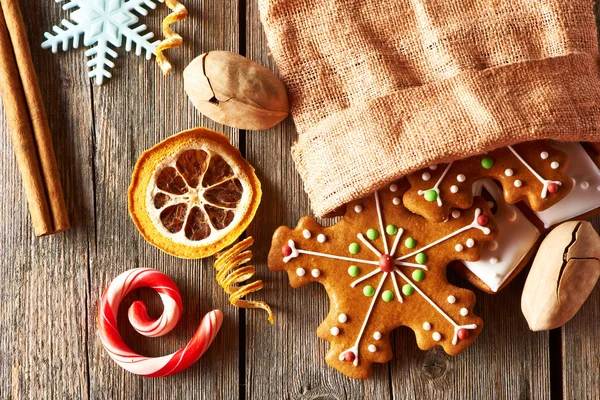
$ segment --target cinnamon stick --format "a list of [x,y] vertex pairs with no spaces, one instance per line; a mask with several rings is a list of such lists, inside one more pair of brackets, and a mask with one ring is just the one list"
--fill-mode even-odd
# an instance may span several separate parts
[[21,12],[17,0],[0,0],[2,11],[0,15],[0,89],[18,163],[26,193],[35,234],[39,236],[63,231],[69,228],[69,224],[48,122],[36,74],[33,65],[27,37]]

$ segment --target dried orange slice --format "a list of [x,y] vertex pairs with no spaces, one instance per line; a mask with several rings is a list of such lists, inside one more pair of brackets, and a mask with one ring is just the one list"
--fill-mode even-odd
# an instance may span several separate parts
[[196,128],[172,136],[143,153],[136,165],[129,190],[129,212],[139,231],[147,241],[167,253],[184,258],[200,258],[210,256],[232,243],[247,227],[253,218],[260,202],[262,192],[253,168],[230,143],[225,135],[203,128]]

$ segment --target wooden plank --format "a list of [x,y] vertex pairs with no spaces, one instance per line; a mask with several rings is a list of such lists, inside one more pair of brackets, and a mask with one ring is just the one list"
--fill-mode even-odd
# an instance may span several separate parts
[[[598,284],[596,287],[579,311],[570,321],[561,328],[562,340],[562,351],[563,399],[600,399],[600,288]],[[596,230],[600,232],[600,217],[596,217],[591,220]]]
[[[272,273],[265,264],[273,232],[280,225],[295,226],[300,217],[311,214],[307,197],[304,193],[302,183],[295,170],[290,153],[291,146],[297,135],[290,118],[285,123],[267,131],[246,133],[248,159],[255,167],[263,186],[263,200],[253,224],[247,233],[256,239],[254,247],[257,276],[265,281],[266,289],[253,297],[263,299],[273,306],[276,314],[276,324],[272,327],[266,322],[262,313],[248,311],[246,336],[247,356],[246,363],[247,399],[290,398],[386,399],[390,397],[389,389],[390,385],[388,365],[375,366],[373,378],[363,381],[351,380],[327,365],[324,358],[330,344],[316,337],[316,329],[329,311],[329,301],[325,290],[319,285],[311,285],[295,290],[290,287],[285,273]],[[268,56],[268,49],[260,21],[256,1],[248,1],[247,36],[247,51],[248,57],[274,70],[274,63]]]
[[87,80],[82,74],[85,69],[85,61],[81,56],[73,53],[55,56],[48,50],[42,50],[43,32],[59,21],[62,13],[59,6],[49,3],[43,8],[34,0],[21,0],[35,67],[44,97],[72,229],[67,232],[40,238],[34,236],[8,130],[1,115],[0,159],[3,169],[0,190],[4,195],[0,208],[0,286],[0,398],[85,398],[88,394],[87,345],[86,314],[89,309],[87,263],[88,238],[93,232],[94,223],[92,181],[91,155],[91,101]]
[[[238,341],[238,312],[229,305],[227,296],[216,284],[211,260],[183,260],[167,255],[144,241],[127,213],[127,191],[134,166],[141,153],[172,134],[199,125],[223,131],[222,127],[201,118],[188,100],[183,89],[182,69],[196,56],[210,49],[238,50],[237,2],[186,2],[190,18],[174,26],[184,37],[185,47],[168,52],[175,70],[165,79],[153,61],[148,62],[132,55],[124,55],[117,60],[113,78],[102,87],[94,87],[95,147],[96,235],[91,250],[92,309],[95,313],[98,298],[111,279],[127,269],[143,266],[154,267],[166,273],[178,284],[183,296],[184,311],[180,322],[173,332],[162,338],[148,339],[134,332],[125,319],[125,307],[121,307],[120,328],[126,342],[139,353],[152,356],[166,355],[180,348],[190,339],[204,314],[215,307],[224,311],[225,321],[217,339],[199,362],[181,374],[163,379],[142,378],[123,371],[111,361],[97,340],[90,342],[90,387],[94,397],[105,398],[216,398],[236,398],[239,392]],[[147,301],[155,315],[161,311],[156,294],[149,290],[132,294],[125,302],[127,307],[135,297]],[[158,33],[161,20],[168,12],[163,4],[143,19],[150,30]],[[94,314],[88,317],[90,337],[95,337]],[[225,130],[237,145],[238,133],[233,130]]]

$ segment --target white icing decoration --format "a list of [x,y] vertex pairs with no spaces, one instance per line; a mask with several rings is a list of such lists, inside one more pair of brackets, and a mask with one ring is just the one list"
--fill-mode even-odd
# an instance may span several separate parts
[[296,272],[297,276],[301,277],[305,275],[306,272],[304,268],[297,268]]
[[474,247],[475,243],[474,239],[470,238],[468,240],[467,238],[466,245],[469,249],[470,248]]
[[589,187],[589,182],[585,181],[581,183],[580,186],[583,190],[587,190]]
[[338,316],[338,321],[341,323],[346,323],[348,319],[346,314],[342,313]]
[[306,240],[307,239],[311,238],[311,232],[305,229],[304,231],[303,229],[303,236]]
[[[597,192],[583,189],[580,185],[576,185],[566,197],[551,207],[543,211],[535,212],[536,216],[544,223],[545,229],[559,223],[587,213],[599,207],[600,207],[600,197]],[[600,192],[600,170],[589,156],[581,144],[573,142],[562,142],[556,147],[568,155],[571,161],[567,170],[567,175],[573,179],[582,182],[588,182],[589,186],[596,187]]]
[[552,162],[551,164],[551,168],[554,169],[558,169],[560,165],[558,162]]
[[422,195],[429,190],[432,190],[436,192],[437,196],[437,203],[440,208],[443,203],[440,195],[439,186],[445,177],[453,163],[454,162],[450,162],[447,166],[442,174],[436,183],[431,189],[423,190],[419,190],[417,194]]
[[317,237],[317,241],[320,243],[324,243],[326,240],[326,236],[323,234],[319,234]]
[[376,340],[380,340],[382,338],[382,334],[381,333],[377,331],[378,332],[374,332],[373,337]]
[[466,178],[464,174],[461,174],[457,175],[457,181],[459,182],[463,182],[467,179]]
[[397,184],[392,184],[389,186],[389,190],[392,192],[396,192],[398,189],[398,188]]
[[401,199],[398,197],[394,197],[392,201],[394,205],[399,205],[401,203]]
[[456,185],[452,185],[450,189],[451,193],[457,193],[459,189],[458,188]]
[[427,331],[429,331],[431,328],[431,324],[428,322],[424,322],[423,325],[423,329]]
[[467,308],[461,308],[460,313],[461,316],[467,316],[469,312]]
[[441,340],[441,334],[438,332],[434,332],[432,335],[433,340],[437,342]]
[[456,302],[456,298],[454,296],[450,295],[447,299],[448,303],[453,304]]
[[453,218],[459,218],[461,214],[462,213],[458,210],[453,210],[451,215],[452,215]]
[[495,199],[497,208],[494,217],[498,230],[498,236],[482,248],[480,260],[473,262],[463,262],[467,268],[489,287],[495,293],[521,262],[531,248],[538,240],[540,233],[515,205],[508,204],[504,199],[502,190],[492,179],[484,179],[475,183],[473,187],[473,195],[481,195],[483,188]]
[[428,172],[424,172],[422,175],[423,182],[424,181],[429,181],[431,177],[430,173]]
[[358,204],[356,206],[355,204],[354,211],[357,213],[361,213],[363,209],[362,205]]
[[515,180],[514,182],[514,186],[517,187],[521,187],[522,185],[522,181],[520,180]]
[[463,247],[461,244],[456,244],[455,247],[455,251],[460,252],[462,252],[464,248]]
[[372,344],[368,346],[368,351],[372,353],[376,352],[377,351],[377,347],[374,345]]
[[334,326],[335,327],[332,327],[330,331],[331,335],[336,336],[338,336],[340,332],[339,328]]
[[544,160],[548,158],[549,154],[545,151],[543,151],[543,153],[542,151],[540,155],[541,159],[543,159]]
[[432,165],[429,167],[431,170],[436,170],[438,167],[438,165],[436,164]]
[[514,172],[513,170],[509,168],[504,171],[504,174],[508,177],[509,177],[513,176]]
[[311,271],[311,275],[315,278],[318,278],[320,276],[321,272],[319,269],[314,269]]
[[[544,179],[541,175],[536,172],[518,153],[512,146],[508,146],[508,148],[527,169],[533,174],[535,178],[539,180],[543,185],[542,191],[540,195],[542,199],[546,198],[548,190],[548,186],[553,183],[561,187],[562,183],[558,181],[552,181]],[[554,169],[558,168],[558,162],[556,168],[553,167],[554,163],[550,164]],[[515,183],[516,188],[522,185],[517,185],[518,179]]]

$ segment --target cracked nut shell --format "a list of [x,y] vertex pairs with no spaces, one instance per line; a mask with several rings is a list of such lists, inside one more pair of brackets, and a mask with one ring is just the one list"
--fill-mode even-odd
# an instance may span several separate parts
[[578,311],[593,289],[600,275],[600,237],[593,227],[589,222],[571,221],[557,226],[543,241],[537,253],[523,290],[521,305],[523,313],[532,331],[548,330],[560,327],[570,320]]
[[236,128],[248,130],[259,130],[271,128],[286,118],[289,112],[289,105],[286,89],[282,82],[268,69],[240,55],[225,51],[213,51],[203,54],[193,60],[184,71],[184,82],[185,90],[194,106],[203,114],[216,122]]

